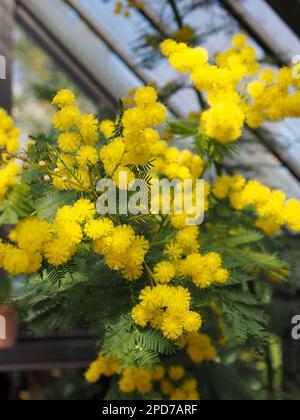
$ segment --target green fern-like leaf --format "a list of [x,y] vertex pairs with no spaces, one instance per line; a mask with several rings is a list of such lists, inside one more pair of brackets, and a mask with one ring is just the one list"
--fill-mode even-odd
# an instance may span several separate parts
[[139,345],[148,350],[161,354],[170,355],[176,353],[176,346],[171,342],[162,336],[160,332],[148,329],[144,331],[138,331],[135,335],[136,341]]
[[56,286],[61,287],[66,277],[70,277],[73,278],[73,274],[76,272],[76,267],[75,262],[71,261],[66,264],[64,264],[60,266],[53,266],[47,263],[45,269],[46,270],[41,273],[42,278],[45,279],[49,280],[52,286]]
[[69,191],[64,192],[56,191],[51,191],[51,193],[43,196],[35,202],[35,214],[39,217],[51,222],[54,218],[56,214],[58,209],[73,202],[76,197],[76,193]]

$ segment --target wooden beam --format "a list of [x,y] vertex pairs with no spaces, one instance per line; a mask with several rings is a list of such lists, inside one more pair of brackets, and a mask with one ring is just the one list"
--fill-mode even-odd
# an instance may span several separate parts
[[33,36],[38,43],[50,54],[85,92],[99,105],[103,107],[115,107],[117,102],[110,93],[92,74],[87,66],[79,61],[57,38],[54,33],[50,32],[46,27],[26,4],[23,0],[16,0],[16,18],[19,24]]
[[95,342],[85,331],[73,331],[68,333],[63,333],[52,334],[42,338],[35,338],[26,334],[20,334],[19,339],[15,348],[0,351],[0,372],[34,371],[41,370],[50,370],[55,368],[70,369],[81,368],[85,369],[96,357],[97,353],[96,349]]
[[266,0],[267,2],[275,11],[287,24],[299,37],[300,35],[300,2],[293,0]]
[[[15,11],[15,0],[1,0],[0,5],[0,60],[1,69],[0,88],[0,107],[5,108],[10,114],[12,107],[12,75],[13,45],[13,34]],[[4,69],[4,73],[6,74],[2,74]]]
[[139,79],[143,84],[147,84],[149,82],[148,78],[142,69],[139,68],[130,57],[127,56],[122,47],[118,46],[112,38],[98,23],[91,14],[87,12],[83,6],[78,1],[74,0],[63,0],[68,6],[72,8],[93,33],[104,42],[111,51],[117,55],[120,59]]

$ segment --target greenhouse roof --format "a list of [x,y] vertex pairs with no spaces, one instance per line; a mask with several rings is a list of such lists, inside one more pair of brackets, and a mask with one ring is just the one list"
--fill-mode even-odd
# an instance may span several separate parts
[[[173,31],[171,15],[171,10],[167,5],[162,9],[161,1],[148,1],[142,10],[133,10],[129,19],[112,14],[113,2],[96,0],[53,0],[49,1],[29,0],[17,0],[17,15],[19,22],[33,33],[39,40],[65,67],[98,103],[113,104],[131,89],[145,83],[154,82],[160,87],[175,79],[175,74],[165,60],[154,61],[150,69],[139,65],[143,59],[138,47],[141,34],[151,33],[154,29],[165,36]],[[258,0],[225,0],[204,2],[200,0],[181,0],[180,5],[186,22],[198,28],[198,39],[213,54],[228,47],[232,34],[245,29],[250,35],[262,59],[265,55],[272,56],[274,63],[290,63],[292,59],[300,50],[300,41],[297,35],[287,24],[288,18],[282,19],[270,5],[277,2]],[[263,135],[263,145],[261,136],[252,136],[252,144],[245,145],[240,158],[244,165],[254,164],[257,176],[262,176],[271,186],[284,188],[289,194],[300,196],[300,166],[298,158],[300,149],[300,140],[297,135],[300,125],[299,121],[290,120],[267,127],[274,135],[276,140],[270,140]],[[173,112],[180,116],[199,109],[195,92],[188,86],[172,97],[169,104]],[[185,13],[185,6],[194,4],[193,12]],[[260,161],[266,165],[261,166]]]

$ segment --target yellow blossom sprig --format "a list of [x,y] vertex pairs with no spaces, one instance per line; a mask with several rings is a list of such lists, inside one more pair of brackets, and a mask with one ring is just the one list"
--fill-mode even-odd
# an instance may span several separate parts
[[300,232],[300,201],[295,199],[288,200],[285,194],[279,190],[272,190],[259,182],[254,180],[248,182],[239,174],[234,176],[222,176],[217,179],[212,189],[214,196],[220,200],[229,199],[232,206],[235,210],[242,211],[251,206],[255,209],[257,216],[256,226],[264,231],[268,235],[272,236],[276,234],[286,225],[294,232]]
[[7,193],[18,184],[18,177],[20,173],[20,168],[15,161],[17,157],[16,154],[20,147],[19,137],[21,132],[16,128],[13,120],[7,113],[4,109],[0,109],[0,203],[3,201]]
[[158,388],[166,396],[171,400],[197,400],[201,398],[198,390],[198,382],[195,378],[188,377],[185,368],[181,365],[172,365],[166,370],[162,365],[158,365],[151,371],[143,367],[126,368],[122,370],[120,362],[104,355],[101,351],[98,357],[89,367],[85,374],[86,380],[90,383],[96,383],[103,377],[111,377],[119,374],[118,384],[120,391],[126,394],[130,394],[136,392],[144,396],[149,395]]
[[200,128],[209,137],[223,144],[227,144],[237,140],[241,137],[245,123],[251,128],[259,128],[265,120],[278,121],[289,117],[300,118],[300,99],[299,82],[292,77],[292,68],[285,67],[276,72],[270,69],[262,69],[256,57],[256,52],[254,48],[247,44],[247,37],[243,35],[236,35],[233,39],[233,46],[227,51],[217,55],[215,64],[209,64],[208,59],[208,52],[201,47],[193,48],[189,47],[183,42],[179,43],[170,39],[163,42],[161,48],[163,55],[167,56],[171,65],[180,73],[189,73],[197,91],[206,93],[209,109],[201,114]]
[[180,286],[174,287],[166,285],[159,285],[154,287],[147,287],[140,293],[140,303],[132,310],[132,317],[135,323],[143,328],[150,324],[152,328],[162,331],[163,335],[171,340],[175,340],[182,336],[184,332],[197,332],[201,326],[202,322],[201,316],[197,313],[190,310],[190,305],[191,297],[188,290]]

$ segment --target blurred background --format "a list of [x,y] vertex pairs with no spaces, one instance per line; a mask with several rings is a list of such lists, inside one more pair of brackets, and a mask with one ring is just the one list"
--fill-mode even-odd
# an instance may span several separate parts
[[[77,93],[81,108],[102,118],[114,115],[119,98],[127,97],[131,90],[145,84],[152,84],[161,90],[172,114],[185,117],[201,110],[201,103],[195,92],[184,78],[180,79],[161,56],[158,47],[161,41],[168,37],[206,47],[212,55],[230,47],[232,35],[238,32],[245,32],[258,52],[260,61],[275,68],[290,64],[300,53],[300,0],[122,0],[0,0],[0,54],[6,58],[6,80],[0,80],[0,106],[12,114],[22,132],[23,145],[28,140],[28,136],[49,127],[53,111],[49,101],[60,88],[70,88]],[[15,320],[16,344],[13,337],[9,348],[0,350],[0,399],[101,399],[106,383],[92,386],[85,384],[82,373],[96,354],[93,340],[83,331],[73,331],[34,339]],[[300,197],[300,121],[287,120],[259,130],[246,132],[238,150],[238,161],[227,160],[226,164],[231,171],[242,171],[245,175],[259,179],[271,187],[283,189],[289,197]],[[300,296],[299,265],[300,258],[299,237],[288,236],[282,240],[282,254],[295,268],[290,288],[278,286],[271,309],[274,337],[280,337],[280,343],[274,339],[274,358],[276,367],[273,379],[269,378],[275,389],[282,386],[286,399],[300,399],[300,343],[293,341],[290,333],[292,316],[300,313]],[[263,381],[254,381],[252,386],[257,395],[264,396]],[[0,282],[0,314],[1,310],[1,293],[7,292],[8,280],[2,274]],[[24,281],[21,277],[12,287],[12,293],[16,294]],[[257,365],[258,372],[263,367]]]

